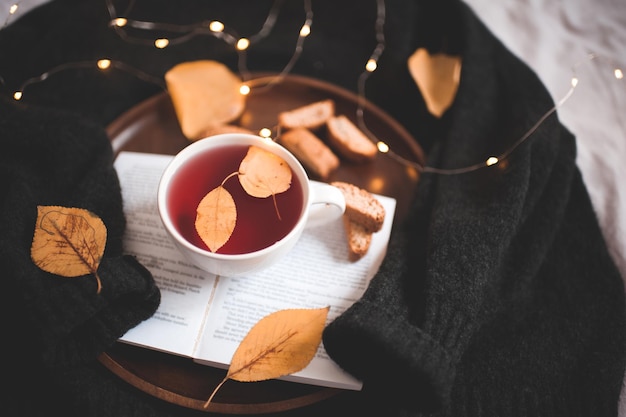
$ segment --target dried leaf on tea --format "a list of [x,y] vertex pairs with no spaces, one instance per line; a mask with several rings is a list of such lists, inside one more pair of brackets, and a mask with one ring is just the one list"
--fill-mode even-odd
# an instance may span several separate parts
[[329,307],[315,309],[285,309],[270,314],[261,319],[248,333],[240,343],[233,356],[227,375],[214,391],[204,406],[206,409],[217,391],[226,380],[230,379],[242,382],[256,382],[276,378],[297,372],[306,367],[313,358],[321,341],[323,329],[324,329]]
[[423,96],[427,107],[430,113],[437,117],[441,117],[444,112],[448,109],[454,100],[457,92],[460,80],[461,60],[461,56],[451,56],[440,53],[431,55],[425,48],[419,48],[409,57],[408,64],[409,69],[412,76]]
[[96,215],[87,210],[79,208],[69,208],[58,206],[38,206],[38,216],[31,248],[31,258],[38,267],[47,272],[66,277],[76,277],[92,273],[96,277],[99,293],[101,289],[101,282],[97,272],[106,244],[107,230],[102,220]]
[[247,193],[252,196],[262,198],[281,193],[290,188],[292,176],[291,167],[280,157],[270,152],[256,146],[250,146],[249,150],[240,164],[238,177],[242,186]]
[[228,241],[234,230],[237,217],[237,212],[234,199],[228,191],[222,186],[218,186],[207,194],[200,202],[197,208],[197,214],[195,222],[195,227],[197,232],[202,240],[212,252],[216,252],[220,248]]

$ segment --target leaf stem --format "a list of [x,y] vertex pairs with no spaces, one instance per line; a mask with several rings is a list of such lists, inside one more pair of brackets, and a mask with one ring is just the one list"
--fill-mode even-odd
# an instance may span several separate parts
[[272,196],[275,209],[278,219],[282,221],[282,220],[279,209],[277,204],[276,195],[277,194],[272,193]]
[[224,187],[225,182],[229,179],[235,176],[237,176],[241,174],[237,171],[230,173],[223,181],[222,180],[221,186]]
[[209,405],[217,392],[221,387],[229,378],[227,375],[219,384],[218,384],[206,402],[204,403],[203,408],[207,409]]
[[101,280],[97,272],[98,271],[94,271],[94,275],[96,279],[97,285],[97,294],[101,294],[100,293],[102,289],[102,285]]

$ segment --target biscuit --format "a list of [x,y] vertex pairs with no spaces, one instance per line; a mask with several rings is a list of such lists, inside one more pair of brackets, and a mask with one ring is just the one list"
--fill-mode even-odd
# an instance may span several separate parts
[[330,183],[341,190],[345,197],[346,203],[345,215],[351,220],[361,225],[367,232],[372,233],[379,231],[382,227],[386,215],[384,206],[375,196],[367,191],[349,183],[339,181],[335,181]]
[[327,139],[329,143],[339,154],[347,159],[358,162],[370,160],[374,159],[378,152],[376,145],[349,119],[344,115],[339,115],[331,118],[327,121]]
[[310,130],[315,130],[321,127],[334,115],[335,105],[333,99],[326,99],[286,111],[278,113],[278,125],[285,130],[297,128],[306,128]]
[[294,154],[299,161],[307,168],[322,179],[327,179],[331,172],[335,170],[339,165],[339,159],[327,145],[313,133],[307,129],[303,128],[296,128],[283,132],[277,141]]
[[360,224],[351,220],[348,216],[344,215],[343,218],[343,223],[347,238],[349,260],[354,262],[360,259],[368,252],[372,238],[372,233],[368,231]]
[[235,133],[252,134],[256,134],[251,130],[237,125],[227,124],[219,124],[221,125],[212,126],[201,132],[201,137],[207,137],[227,133]]

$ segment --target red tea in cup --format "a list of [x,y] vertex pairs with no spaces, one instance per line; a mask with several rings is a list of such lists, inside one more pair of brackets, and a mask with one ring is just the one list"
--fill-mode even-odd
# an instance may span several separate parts
[[[157,206],[163,225],[177,248],[190,262],[205,271],[222,276],[243,276],[270,266],[289,253],[307,227],[317,227],[339,219],[345,211],[345,197],[339,189],[329,184],[310,181],[304,168],[293,154],[276,142],[249,134],[234,133],[216,135],[193,142],[175,155],[162,174],[157,193]],[[272,196],[260,198],[250,196],[242,186],[237,175],[227,178],[237,172],[251,145],[275,155],[287,163],[292,174],[289,188],[285,191],[274,194],[276,205]],[[225,244],[221,239],[215,253],[210,250],[196,231],[196,221],[198,205],[208,193],[213,193],[221,184],[233,197],[238,216],[233,231],[226,227],[221,237],[229,237]],[[279,173],[273,171],[276,167],[262,159],[253,158],[256,164],[247,159],[246,168],[256,167],[254,172],[262,177],[266,174],[276,179],[277,189],[285,190]],[[211,205],[215,203],[209,198],[203,215],[219,208]],[[257,176],[247,178],[246,187],[255,186]],[[212,212],[213,219],[228,221],[229,215],[220,218],[218,213]],[[251,195],[265,195],[267,192],[252,192]]]
[[[292,175],[291,186],[285,191],[275,195],[276,205],[273,197],[261,198],[248,195],[235,175],[222,184],[233,197],[237,208],[237,218],[234,230],[230,238],[217,252],[224,254],[242,254],[257,251],[270,246],[284,237],[294,228],[304,211],[304,198],[302,185],[297,175]],[[196,231],[195,224],[197,206],[207,193],[217,187],[231,174],[238,171],[239,166],[248,151],[249,145],[225,145],[200,152],[187,162],[173,177],[169,186],[169,198],[166,204],[174,226],[185,239],[199,248],[209,250]]]

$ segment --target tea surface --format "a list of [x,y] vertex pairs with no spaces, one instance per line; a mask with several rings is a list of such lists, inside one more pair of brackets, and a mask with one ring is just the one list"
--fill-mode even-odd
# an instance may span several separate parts
[[[272,197],[260,198],[249,196],[241,186],[237,177],[233,177],[224,182],[224,187],[231,193],[237,207],[237,221],[232,236],[216,253],[237,254],[253,252],[269,246],[286,236],[299,220],[303,207],[303,195],[302,186],[297,176],[293,173],[291,187],[286,191],[276,195],[276,206]],[[178,172],[170,185],[168,207],[175,226],[182,236],[197,247],[208,250],[195,229],[196,208],[203,197],[222,182],[230,174],[238,171],[239,165],[247,153],[248,145],[229,145],[202,152],[189,161],[186,167]],[[277,214],[276,207],[280,214],[280,220]]]

